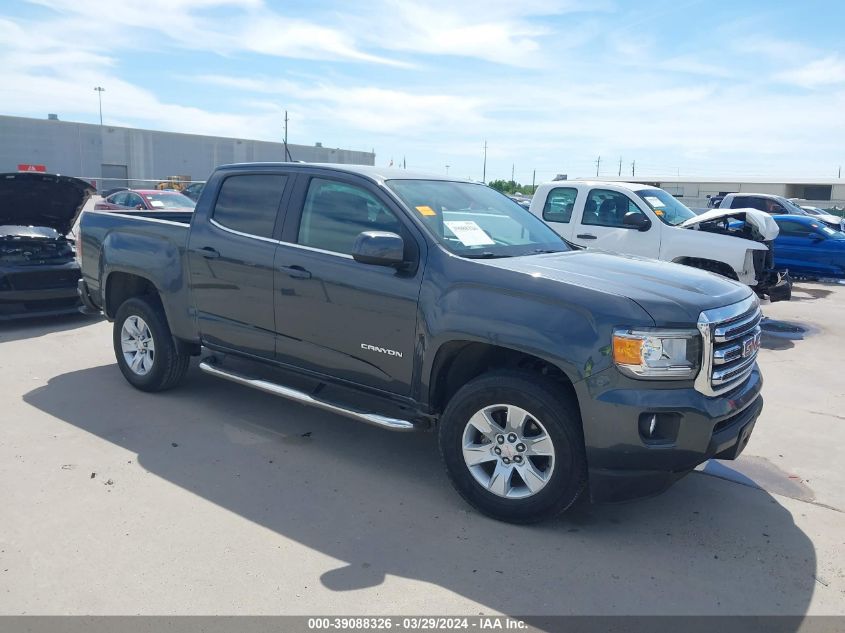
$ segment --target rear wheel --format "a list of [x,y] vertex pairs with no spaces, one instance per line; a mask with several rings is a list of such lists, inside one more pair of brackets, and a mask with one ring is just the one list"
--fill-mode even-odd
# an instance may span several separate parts
[[185,377],[191,356],[179,352],[174,342],[162,308],[158,302],[145,297],[135,297],[124,302],[117,311],[114,324],[113,337],[113,345],[119,368],[128,382],[140,390],[152,392],[169,389],[177,385]]
[[577,499],[586,484],[586,463],[579,414],[573,399],[559,383],[529,373],[505,371],[480,376],[460,389],[450,401],[440,421],[439,434],[440,449],[453,485],[470,504],[489,516],[513,523],[529,523],[549,518],[569,508]]

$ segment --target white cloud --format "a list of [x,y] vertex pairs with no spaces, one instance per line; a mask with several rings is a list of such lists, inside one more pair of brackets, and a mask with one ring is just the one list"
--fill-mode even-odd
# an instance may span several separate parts
[[774,77],[780,81],[811,89],[816,88],[828,88],[837,84],[845,83],[845,60],[838,55],[834,54],[808,63],[800,67],[777,73]]

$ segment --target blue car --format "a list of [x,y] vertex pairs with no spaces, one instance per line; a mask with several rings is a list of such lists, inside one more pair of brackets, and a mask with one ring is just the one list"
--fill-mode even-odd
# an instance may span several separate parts
[[776,268],[786,268],[792,274],[822,277],[845,278],[845,233],[833,229],[811,216],[777,215],[772,217],[779,224],[780,232],[774,243],[774,262]]

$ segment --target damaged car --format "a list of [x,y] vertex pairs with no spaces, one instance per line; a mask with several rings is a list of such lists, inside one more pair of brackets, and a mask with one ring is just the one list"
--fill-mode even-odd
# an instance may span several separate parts
[[792,285],[785,271],[775,271],[772,244],[778,233],[777,225],[768,214],[752,209],[713,209],[698,215],[671,194],[652,185],[611,181],[557,181],[540,185],[531,202],[530,211],[548,224],[572,246],[579,248],[594,248],[616,253],[646,257],[694,267],[722,275],[751,287],[757,295],[775,301],[789,299]]
[[88,182],[77,178],[40,173],[0,173],[0,320],[25,317],[53,315],[78,312],[77,283],[80,277],[80,268],[75,256],[74,242],[66,237],[86,202],[95,191]]

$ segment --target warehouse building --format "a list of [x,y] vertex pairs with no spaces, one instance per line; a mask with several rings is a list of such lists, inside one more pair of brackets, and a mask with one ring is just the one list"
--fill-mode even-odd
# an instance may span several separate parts
[[[41,171],[85,178],[94,181],[99,190],[122,186],[139,186],[173,177],[204,181],[216,166],[229,163],[285,160],[284,143],[199,135],[60,121],[54,114],[45,119],[0,116],[0,173],[24,170]],[[374,165],[375,153],[323,147],[318,143],[313,146],[287,144],[291,160],[311,162]]]
[[652,177],[632,179],[632,178],[612,178],[612,180],[640,183],[655,186],[665,190],[683,201],[686,206],[693,208],[707,206],[709,197],[741,192],[773,194],[790,199],[800,199],[801,203],[824,208],[845,207],[845,179],[806,179],[802,180],[762,178],[753,179],[669,177]]

